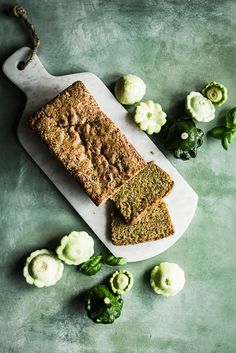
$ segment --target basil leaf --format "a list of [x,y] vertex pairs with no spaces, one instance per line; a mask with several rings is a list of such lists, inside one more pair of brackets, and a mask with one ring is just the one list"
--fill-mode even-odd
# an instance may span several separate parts
[[235,128],[230,131],[230,132],[232,136],[233,140],[234,139],[236,138],[236,128]]
[[208,132],[208,135],[212,137],[217,139],[221,139],[226,131],[227,131],[227,128],[224,126],[217,126],[219,127],[215,127]]
[[227,134],[223,134],[225,135],[223,136],[221,141],[222,143],[223,148],[226,150],[228,150],[229,144],[229,143],[228,139]]
[[236,127],[236,107],[232,109],[227,113],[226,118],[226,124],[227,128],[231,129]]
[[232,133],[231,131],[227,133],[228,142],[231,143],[233,136],[233,131]]
[[79,266],[79,271],[85,274],[90,276],[94,275],[100,271],[103,265],[101,261],[102,261],[102,256],[94,256],[90,258],[90,259]]
[[111,256],[103,257],[103,262],[111,266],[121,266],[126,264],[127,262],[126,258],[121,257],[117,257],[110,255]]

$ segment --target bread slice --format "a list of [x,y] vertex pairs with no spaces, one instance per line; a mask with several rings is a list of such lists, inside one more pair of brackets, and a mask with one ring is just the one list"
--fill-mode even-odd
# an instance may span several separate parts
[[119,214],[118,210],[112,214],[112,222],[111,226],[112,230],[112,243],[119,246],[123,245],[136,244],[156,240],[170,236],[174,234],[174,227],[171,220],[166,204],[162,201],[158,203],[143,216],[140,221],[135,224],[127,224]]
[[90,197],[96,205],[102,204],[126,182],[133,177],[140,171],[148,165],[133,146],[128,141],[126,137],[120,130],[101,110],[94,98],[81,81],[77,81],[62,92],[55,98],[38,111],[29,121],[29,125],[34,132],[45,142],[50,150],[64,166],[81,184]]
[[159,201],[169,193],[173,187],[174,183],[170,176],[153,162],[150,162],[145,169],[144,169],[138,174],[128,182],[121,187],[117,193],[112,196],[112,199],[126,222],[134,224],[152,207]]

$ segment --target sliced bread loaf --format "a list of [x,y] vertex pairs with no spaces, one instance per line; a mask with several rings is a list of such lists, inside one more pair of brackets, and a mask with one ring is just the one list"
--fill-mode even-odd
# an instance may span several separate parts
[[112,222],[111,226],[112,230],[112,243],[115,245],[123,245],[136,244],[156,240],[167,237],[174,234],[174,229],[166,204],[162,201],[157,203],[154,207],[144,214],[140,221],[134,224],[127,224],[120,215],[118,211],[115,211],[112,215]]
[[112,199],[126,222],[133,224],[140,220],[144,213],[149,209],[154,206],[159,201],[169,193],[173,187],[174,183],[168,173],[167,173],[159,167],[153,162],[149,162],[146,168],[145,168],[129,181],[121,187],[117,193],[112,196]]

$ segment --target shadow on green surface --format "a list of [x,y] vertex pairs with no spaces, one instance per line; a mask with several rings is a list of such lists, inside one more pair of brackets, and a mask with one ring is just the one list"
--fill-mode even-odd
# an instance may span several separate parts
[[84,290],[77,295],[73,296],[68,303],[67,308],[67,309],[71,316],[72,315],[79,315],[80,312],[85,312],[85,303],[84,305],[87,295],[87,290]]
[[28,254],[24,254],[16,260],[16,261],[13,265],[11,269],[11,277],[17,280],[19,280],[24,281],[23,272],[23,268],[25,264],[26,259]]
[[[6,59],[10,56],[16,51],[23,46],[31,45],[32,41],[29,31],[25,30],[24,26],[20,20],[9,15],[8,13],[10,8],[16,4],[10,2],[1,4],[0,9],[0,21],[3,28],[5,28],[4,34],[7,39],[10,26],[13,30],[11,31],[15,34],[13,40],[6,41],[8,45],[3,45],[0,52],[0,93],[4,96],[5,102],[4,106],[8,107],[6,113],[9,115],[12,110],[17,111],[17,116],[14,120],[13,127],[15,137],[16,135],[16,130],[20,117],[25,105],[25,99],[24,95],[4,74],[2,70],[2,66]],[[8,96],[8,91],[12,94]],[[19,42],[19,33],[21,37]]]
[[109,286],[109,281],[113,273],[118,270],[122,270],[124,268],[120,267],[111,267],[107,265],[104,266],[108,266],[106,267],[110,268],[110,273],[105,276],[101,282],[102,283],[98,283],[101,284],[105,285],[109,287],[110,285]]
[[[4,98],[3,114],[10,117],[12,120],[11,131],[14,130],[14,137],[17,138],[16,133],[17,126],[24,109],[26,101],[26,99],[22,91],[13,83],[6,77],[1,68],[0,72],[0,90],[1,94]],[[6,51],[0,53],[0,69],[2,66],[6,59],[18,49],[20,48],[14,45],[8,47]],[[1,120],[4,124],[4,128],[10,127],[5,124],[5,121]]]
[[186,117],[185,106],[185,102],[184,100],[180,100],[173,104],[167,112],[168,114],[168,120],[172,121],[173,120],[176,118],[182,118]]
[[149,267],[144,273],[143,278],[143,284],[146,290],[148,290],[150,294],[153,294],[153,291],[150,285],[150,275],[151,271],[153,268],[153,266]]
[[110,91],[113,95],[114,94],[115,82],[115,81],[107,85],[107,87]]
[[[56,247],[60,245],[60,242],[62,238],[65,234],[64,233],[60,235],[58,235],[55,237],[54,237],[47,242],[46,241],[45,247],[50,250],[55,251]],[[73,207],[72,210],[74,210]],[[69,235],[69,232],[68,233]]]
[[[229,109],[224,108],[221,112],[219,116],[217,116],[217,126],[220,125],[225,125],[226,115],[229,110]],[[216,122],[214,122],[214,125],[216,125]]]

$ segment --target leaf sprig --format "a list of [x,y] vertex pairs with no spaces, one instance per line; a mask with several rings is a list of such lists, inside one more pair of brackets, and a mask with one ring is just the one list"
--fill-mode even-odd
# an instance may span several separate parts
[[212,138],[220,139],[223,147],[226,150],[228,150],[229,146],[234,138],[236,138],[236,107],[235,107],[228,112],[226,116],[226,121],[224,126],[219,126],[215,127],[208,132],[209,136],[214,137]]
[[122,266],[126,264],[127,262],[126,258],[120,257],[116,257],[112,255],[107,256],[103,256],[99,255],[100,256],[92,256],[90,259],[79,266],[79,271],[86,275],[92,276],[99,272],[105,263],[106,264],[112,266]]

